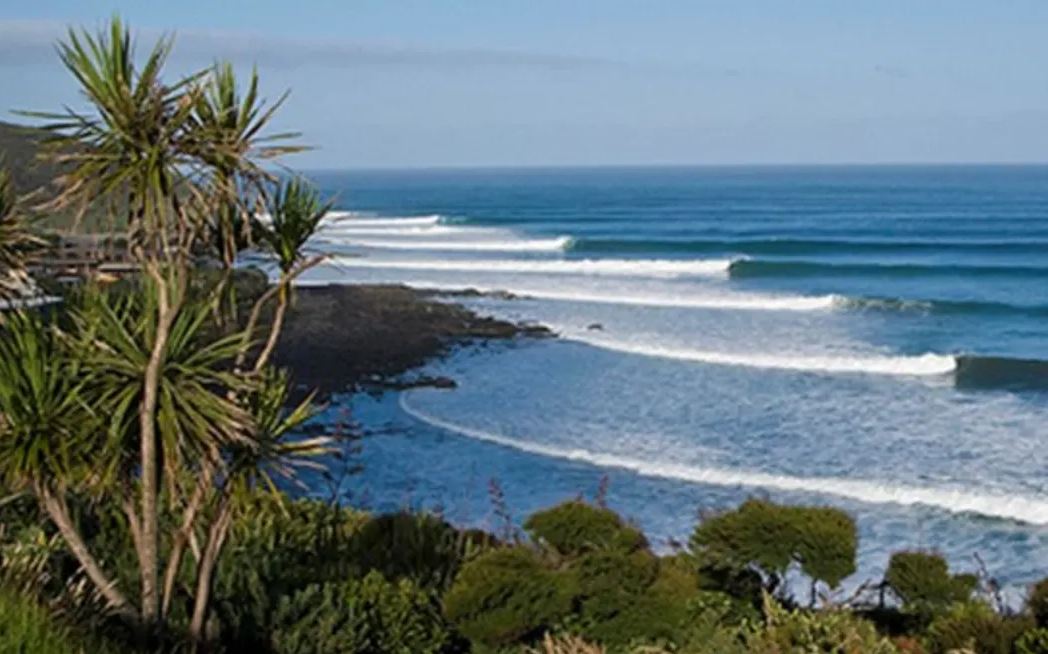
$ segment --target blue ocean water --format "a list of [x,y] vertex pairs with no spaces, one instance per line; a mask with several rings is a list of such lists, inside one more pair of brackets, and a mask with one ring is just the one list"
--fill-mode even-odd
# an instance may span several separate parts
[[781,167],[320,172],[310,175],[324,192],[337,196],[339,208],[313,245],[333,255],[329,264],[310,271],[304,283],[399,282],[421,287],[509,292],[468,300],[481,313],[548,324],[560,337],[464,349],[431,367],[458,380],[459,388],[339,398],[330,416],[348,409],[366,432],[353,500],[388,509],[407,504],[442,508],[454,521],[480,525],[491,519],[490,482],[495,479],[518,520],[536,508],[608,485],[609,502],[663,543],[686,540],[700,510],[728,507],[749,496],[841,506],[856,515],[862,534],[859,581],[883,569],[891,550],[937,548],[969,570],[976,552],[1003,581],[1017,587],[1048,568],[1048,167],[900,167]]

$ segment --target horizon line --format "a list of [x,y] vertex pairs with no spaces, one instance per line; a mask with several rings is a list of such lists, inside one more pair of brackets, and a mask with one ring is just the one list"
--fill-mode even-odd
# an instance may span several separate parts
[[765,168],[769,169],[802,168],[919,168],[940,167],[944,168],[1009,167],[1048,167],[1048,161],[991,161],[928,161],[868,162],[855,161],[827,162],[764,162],[742,163],[737,162],[715,163],[617,163],[583,164],[568,163],[538,164],[443,164],[362,166],[358,165],[340,166],[308,166],[297,169],[298,172],[309,173],[352,172],[416,172],[501,170],[508,171],[634,169],[750,169]]

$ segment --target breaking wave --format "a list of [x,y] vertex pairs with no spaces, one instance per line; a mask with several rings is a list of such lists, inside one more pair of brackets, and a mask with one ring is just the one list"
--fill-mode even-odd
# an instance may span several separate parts
[[822,355],[786,355],[711,351],[680,347],[674,347],[620,340],[587,333],[571,333],[564,336],[569,339],[604,349],[636,355],[721,365],[827,373],[849,373],[912,376],[943,376],[954,372],[958,367],[958,361],[954,356],[930,353],[915,356],[893,355],[872,356]]
[[584,449],[536,443],[447,422],[410,406],[407,401],[407,393],[400,396],[400,407],[408,415],[421,422],[445,431],[537,455],[587,463],[598,467],[623,469],[643,476],[730,487],[747,487],[789,492],[805,492],[839,497],[871,504],[891,504],[905,506],[926,506],[954,513],[968,513],[1038,525],[1048,525],[1048,501],[1031,497],[993,493],[984,493],[844,478],[791,476],[751,471],[696,466],[669,462],[649,461],[618,455],[593,452]]
[[465,272],[557,274],[632,277],[673,278],[691,276],[724,276],[732,264],[732,260],[655,260],[593,259],[567,260],[519,260],[515,259],[493,260],[474,259],[470,260],[451,260],[439,259],[421,260],[373,259],[362,257],[335,257],[332,262],[339,266],[360,268]]

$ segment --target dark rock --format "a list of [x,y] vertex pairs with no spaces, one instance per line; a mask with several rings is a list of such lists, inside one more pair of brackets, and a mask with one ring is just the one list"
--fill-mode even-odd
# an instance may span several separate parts
[[391,383],[414,383],[442,388],[454,388],[454,380],[443,378],[419,378],[412,382],[391,382],[407,371],[417,367],[457,346],[483,339],[507,340],[522,336],[541,337],[552,335],[547,328],[532,323],[520,324],[479,316],[462,306],[432,299],[429,293],[395,285],[352,286],[298,287],[274,357],[276,364],[290,369],[298,386],[319,389],[322,393],[337,392],[360,385],[377,385]]

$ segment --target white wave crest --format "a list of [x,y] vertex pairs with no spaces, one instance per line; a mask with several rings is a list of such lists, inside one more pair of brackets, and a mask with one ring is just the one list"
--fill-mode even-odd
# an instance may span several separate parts
[[437,225],[441,220],[443,216],[437,215],[402,217],[365,218],[351,212],[331,212],[325,222],[328,226],[351,227],[395,227],[427,225]]
[[688,276],[725,276],[732,260],[633,260],[611,259],[555,260],[413,260],[375,259],[359,257],[338,257],[333,262],[339,266],[360,268],[468,272],[562,274],[609,276],[670,278]]
[[913,376],[942,376],[955,372],[957,365],[956,357],[931,353],[915,356],[868,356],[786,355],[708,351],[681,347],[669,347],[660,345],[621,340],[579,332],[562,335],[567,338],[612,351],[645,356],[712,364],[760,368],[832,373],[850,373]]
[[476,252],[480,251],[501,252],[558,252],[568,249],[572,242],[571,237],[563,236],[549,239],[509,239],[501,240],[490,238],[471,240],[449,240],[407,239],[401,240],[358,238],[346,238],[345,244],[368,248],[406,250],[427,250]]
[[360,236],[398,236],[419,237],[477,235],[489,233],[491,231],[480,228],[457,227],[438,224],[380,225],[366,225],[360,226],[343,222],[326,226],[319,230],[319,235],[331,238],[338,238],[349,239]]
[[889,504],[905,506],[927,506],[955,513],[970,513],[1038,525],[1048,525],[1048,501],[1032,497],[994,493],[980,493],[948,488],[925,487],[875,481],[829,477],[807,477],[780,475],[753,471],[704,467],[669,462],[649,461],[617,455],[592,452],[583,449],[541,444],[454,424],[432,416],[410,406],[406,394],[400,396],[400,406],[405,413],[417,420],[442,430],[538,455],[587,463],[598,467],[623,469],[643,476],[727,487],[748,487],[790,492],[806,492],[844,498],[870,504]]

